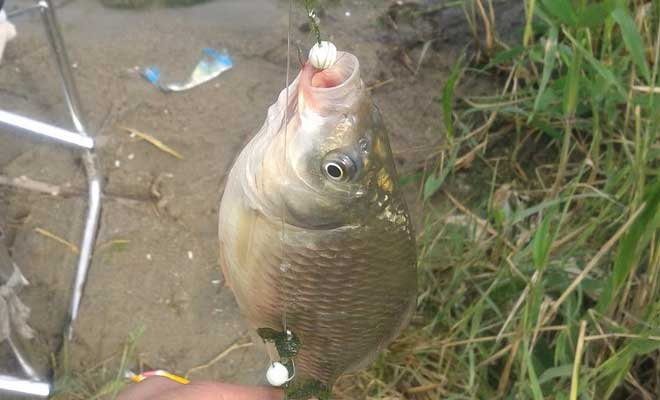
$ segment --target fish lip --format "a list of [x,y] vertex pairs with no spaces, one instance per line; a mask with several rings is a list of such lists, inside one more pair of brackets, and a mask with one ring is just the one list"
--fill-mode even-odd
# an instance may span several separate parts
[[320,93],[326,93],[335,90],[340,90],[356,79],[360,72],[360,64],[358,58],[353,54],[346,52],[339,52],[335,65],[339,64],[342,60],[345,57],[349,58],[352,65],[352,71],[340,84],[329,87],[320,87],[312,86],[312,80],[314,73],[321,71],[312,66],[308,60],[304,67],[303,79],[301,81],[302,85],[313,93],[315,92]]
[[350,73],[337,85],[330,87],[316,87],[312,85],[312,80],[315,74],[320,71],[312,66],[310,62],[306,63],[300,76],[300,82],[299,103],[301,104],[303,113],[308,110],[316,114],[325,115],[337,112],[338,109],[350,109],[362,96],[356,96],[352,101],[350,97],[363,90],[363,85],[360,78],[360,64],[358,58],[353,54],[346,52],[339,52],[337,60],[332,68],[351,68]]

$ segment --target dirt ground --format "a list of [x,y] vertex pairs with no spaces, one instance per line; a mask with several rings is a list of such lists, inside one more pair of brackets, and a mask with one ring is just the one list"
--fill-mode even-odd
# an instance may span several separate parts
[[[262,125],[267,109],[285,85],[287,2],[271,0],[218,0],[187,8],[154,8],[140,11],[109,9],[92,0],[65,1],[57,10],[92,134],[96,138],[105,178],[102,222],[71,354],[75,371],[85,371],[120,353],[131,332],[145,328],[135,350],[145,365],[182,373],[209,360],[245,336],[246,330],[230,292],[223,287],[217,260],[217,212],[225,175],[243,144]],[[407,31],[402,24],[398,33],[378,19],[394,1],[334,1],[322,17],[322,31],[341,49],[355,53],[361,61],[363,76],[390,129],[393,147],[402,175],[417,171],[441,139],[439,95],[445,78],[469,38],[460,10],[448,10],[438,17],[442,28],[429,27],[436,40],[415,75],[424,40],[424,30]],[[76,258],[71,249],[35,231],[37,227],[77,244],[84,214],[85,196],[52,197],[0,186],[0,221],[15,260],[32,284],[22,295],[32,309],[32,323],[45,354],[55,348],[69,298],[68,294]],[[38,15],[17,18],[18,38],[9,45],[0,70],[0,108],[71,127]],[[74,152],[0,128],[0,175],[24,176],[77,191],[84,187],[84,173]],[[135,68],[157,64],[166,78],[185,79],[206,46],[230,51],[235,68],[209,83],[183,93],[165,94],[144,81]],[[245,383],[262,382],[267,361],[255,347],[238,350],[193,376]],[[129,127],[148,133],[182,154],[182,161],[130,135],[119,127]],[[313,40],[303,31],[304,15],[297,11],[294,23],[294,43],[306,52]],[[32,3],[26,0],[8,1],[8,10]],[[294,53],[294,71],[299,65]]]

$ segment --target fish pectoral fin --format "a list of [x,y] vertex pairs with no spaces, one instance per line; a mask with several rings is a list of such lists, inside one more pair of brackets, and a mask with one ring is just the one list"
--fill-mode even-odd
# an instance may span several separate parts
[[232,285],[231,284],[230,276],[228,272],[228,263],[225,256],[224,252],[221,251],[220,258],[219,263],[220,261],[221,272],[223,276],[223,281],[222,286],[231,289]]

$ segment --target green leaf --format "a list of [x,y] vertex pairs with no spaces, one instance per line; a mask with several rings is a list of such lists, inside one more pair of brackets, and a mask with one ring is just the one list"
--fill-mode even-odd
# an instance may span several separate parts
[[545,49],[540,45],[542,44],[538,43],[533,46],[529,47],[528,51],[527,52],[527,56],[529,60],[535,63],[543,63],[544,56],[545,52]]
[[560,20],[560,22],[566,25],[573,26],[577,25],[577,17],[574,9],[572,4],[570,0],[543,0],[542,2],[544,7],[548,10],[548,12]]
[[[554,363],[562,365],[569,365],[572,367],[573,356],[571,345],[570,347],[569,330],[565,330],[560,332],[557,336],[555,340],[554,357]],[[540,379],[543,379],[544,373]]]
[[450,158],[445,167],[440,175],[434,173],[428,176],[424,184],[423,197],[425,201],[434,195],[440,188],[451,171],[457,156],[460,146],[454,146]]
[[482,70],[486,70],[493,67],[493,66],[505,64],[510,62],[519,56],[523,52],[524,48],[521,46],[516,46],[509,49],[499,52],[492,57],[490,61]]
[[551,213],[547,213],[544,217],[534,235],[532,246],[532,251],[534,264],[537,269],[541,268],[545,265],[552,240],[549,236],[549,224]]
[[612,375],[608,377],[605,387],[604,393],[602,398],[609,399],[614,391],[621,385],[625,376],[629,371],[631,362],[629,358],[625,358],[620,364],[614,366]]
[[545,46],[544,65],[543,73],[537,96],[534,105],[534,112],[530,114],[528,121],[531,121],[535,113],[538,111],[553,70],[554,71],[557,55],[557,48],[558,30],[554,26],[549,29]]
[[613,354],[606,360],[596,367],[595,366],[595,371],[599,372],[599,385],[601,388],[598,398],[609,399],[613,392],[619,387],[625,376],[629,372],[634,356],[634,351],[629,340],[622,349]]
[[611,9],[606,4],[597,3],[588,5],[579,13],[577,23],[578,27],[587,28],[596,28],[604,22],[611,12]]
[[[551,138],[557,140],[561,139],[563,136],[563,132],[559,129],[556,128],[549,124],[544,121],[536,119],[533,119],[530,123],[530,125],[538,129],[542,132],[547,135]],[[551,94],[551,90],[549,89],[544,97],[549,96],[554,96],[554,93]]]
[[[581,53],[574,51],[569,68],[568,75],[565,83],[563,109],[564,107],[564,114],[568,117],[574,116],[578,103],[579,85],[580,75],[582,58]],[[574,45],[578,46],[576,42]]]
[[638,69],[639,72],[649,84],[651,80],[649,68],[646,60],[643,42],[640,34],[632,18],[626,9],[622,8],[618,8],[611,13],[612,17],[621,29],[622,34],[625,46],[630,53],[633,60]]
[[574,46],[575,50],[581,54],[589,63],[599,75],[603,77],[608,85],[615,86],[620,95],[626,97],[626,92],[620,82],[616,77],[612,71],[608,69],[588,51],[578,44],[575,38],[570,35],[570,33],[564,30],[563,32],[564,34]]
[[598,305],[598,310],[603,313],[609,308],[611,301],[622,287],[634,265],[639,258],[639,250],[646,246],[652,234],[657,228],[654,220],[660,211],[660,182],[656,182],[656,184],[648,188],[644,198],[645,208],[633,223],[628,231],[620,241],[612,273],[603,294],[600,298]]
[[453,102],[455,85],[460,74],[463,58],[461,57],[455,64],[445,85],[443,88],[442,102],[443,108],[443,120],[448,140],[453,140],[454,134],[454,130],[452,114]]
[[543,372],[539,378],[539,384],[542,385],[554,379],[564,377],[570,377],[572,374],[573,364],[567,364],[565,365],[561,365],[557,367],[553,367],[548,369]]
[[424,185],[424,199],[427,200],[435,194],[440,188],[444,182],[444,181],[448,173],[444,173],[438,176],[434,174],[427,177],[426,181]]
[[630,340],[631,349],[637,356],[647,354],[660,349],[660,341],[638,338],[634,338]]
[[540,387],[539,381],[533,365],[532,360],[530,355],[531,351],[525,351],[525,356],[526,360],[527,370],[530,382],[530,387],[532,391],[535,400],[542,400],[544,399],[542,391]]

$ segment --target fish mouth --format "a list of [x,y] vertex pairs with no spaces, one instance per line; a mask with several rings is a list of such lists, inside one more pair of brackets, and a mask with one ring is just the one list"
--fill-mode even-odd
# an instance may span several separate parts
[[360,96],[355,96],[364,88],[360,76],[360,66],[357,57],[349,53],[343,52],[338,52],[336,61],[330,68],[323,70],[316,69],[309,61],[304,65],[300,78],[300,100],[303,110],[309,110],[319,114],[327,114],[337,111],[349,109],[358,101]]

